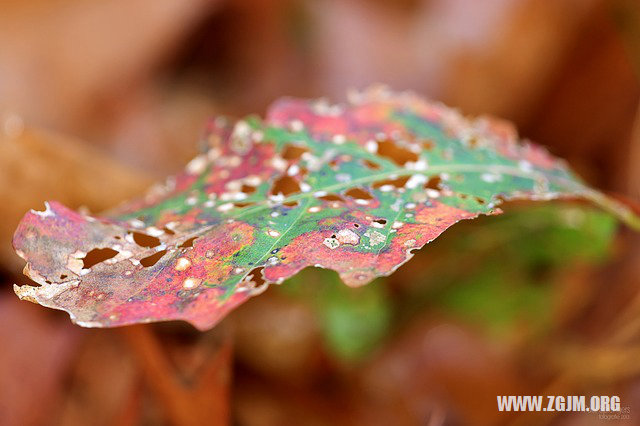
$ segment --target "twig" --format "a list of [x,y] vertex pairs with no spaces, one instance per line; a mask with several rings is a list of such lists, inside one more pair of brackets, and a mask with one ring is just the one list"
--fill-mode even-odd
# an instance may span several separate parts
[[149,326],[138,325],[122,328],[122,333],[133,353],[138,365],[142,371],[144,379],[162,407],[171,423],[180,426],[197,426],[204,425],[221,426],[229,424],[229,396],[228,387],[230,382],[232,350],[230,339],[226,338],[221,348],[217,352],[214,359],[203,372],[199,379],[190,386],[179,379],[158,339]]

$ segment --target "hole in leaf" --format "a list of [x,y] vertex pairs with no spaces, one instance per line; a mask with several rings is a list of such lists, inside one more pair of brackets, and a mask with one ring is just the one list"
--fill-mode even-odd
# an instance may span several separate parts
[[319,197],[321,199],[325,201],[344,201],[344,199],[340,196],[336,194],[329,194]]
[[137,232],[132,232],[133,240],[134,238],[135,243],[142,247],[148,248],[152,248],[157,246],[161,244],[160,239],[143,233]]
[[368,192],[363,189],[359,188],[355,187],[357,188],[352,188],[345,192],[345,196],[346,195],[355,199],[369,200],[373,199],[372,195]]
[[381,166],[369,160],[364,159],[362,162],[366,168],[373,170],[377,170],[381,169]]
[[119,252],[113,249],[109,248],[95,248],[87,253],[87,254],[83,259],[83,268],[88,269],[97,264],[103,262],[116,256]]
[[387,221],[386,219],[374,219],[373,222],[383,225],[386,225]]
[[419,159],[418,154],[398,145],[392,140],[386,140],[378,143],[378,149],[377,153],[381,156],[386,157],[391,160],[395,163],[399,165],[403,165],[410,161],[415,162]]
[[256,191],[256,187],[243,184],[241,188],[241,192],[248,194],[254,193]]
[[431,151],[435,146],[435,144],[432,140],[426,139],[428,140],[423,140],[422,143],[423,149],[427,151]]
[[266,283],[265,282],[262,275],[263,267],[259,267],[251,270],[246,279],[247,281],[251,281],[255,283],[255,287],[257,288],[262,286]]
[[380,181],[378,181],[373,184],[373,188],[379,188],[386,185],[390,185],[396,188],[403,188],[410,177],[408,176],[403,176],[395,179],[388,179]]
[[424,184],[424,188],[427,189],[431,189],[438,190],[441,182],[441,178],[440,177],[436,175],[429,178],[429,180]]
[[310,151],[303,147],[289,144],[285,146],[282,154],[282,158],[286,160],[296,160],[300,158],[304,153]]
[[295,193],[300,192],[300,187],[297,181],[293,178],[287,175],[283,175],[283,176],[276,180],[273,185],[271,189],[272,194],[276,195],[281,193],[285,196]]
[[141,265],[144,267],[150,267],[156,264],[167,252],[167,250],[163,250],[140,260]]
[[193,247],[193,245],[194,241],[199,237],[193,237],[183,242],[179,247],[180,248],[188,248]]

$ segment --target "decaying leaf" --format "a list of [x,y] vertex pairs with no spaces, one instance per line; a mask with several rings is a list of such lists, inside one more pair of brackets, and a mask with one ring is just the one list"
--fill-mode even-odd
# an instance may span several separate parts
[[8,270],[19,271],[21,260],[14,256],[10,242],[14,231],[25,211],[33,206],[41,205],[44,200],[54,198],[72,207],[86,206],[90,211],[100,211],[142,192],[153,182],[153,176],[126,166],[107,156],[101,150],[93,149],[87,144],[64,135],[41,129],[25,127],[17,116],[11,116],[4,120],[4,131],[0,131],[0,199],[11,201],[0,204],[0,264]]
[[142,198],[101,217],[82,215],[51,201],[44,211],[28,212],[15,233],[14,248],[28,262],[24,272],[41,286],[14,287],[19,297],[67,312],[81,326],[102,327],[175,319],[187,320],[200,329],[210,328],[230,310],[271,283],[279,283],[308,266],[334,269],[348,286],[364,285],[376,277],[391,274],[416,251],[459,220],[500,212],[497,206],[507,198],[542,200],[563,197],[584,197],[616,212],[623,220],[637,225],[637,218],[624,208],[582,184],[563,163],[535,145],[518,142],[516,133],[509,125],[486,118],[470,120],[441,105],[429,103],[410,93],[395,94],[380,86],[351,96],[348,106],[288,99],[275,103],[264,121],[252,116],[233,124],[219,118],[210,124],[207,151],[190,162],[183,174],[169,179]]

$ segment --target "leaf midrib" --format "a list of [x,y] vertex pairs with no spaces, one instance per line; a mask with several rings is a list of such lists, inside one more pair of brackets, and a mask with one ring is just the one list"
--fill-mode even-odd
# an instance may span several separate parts
[[[524,171],[517,167],[501,165],[465,164],[449,164],[432,166],[420,171],[406,169],[402,170],[392,170],[368,175],[364,177],[353,180],[315,189],[308,192],[302,192],[286,197],[277,204],[282,204],[314,197],[317,192],[335,193],[354,186],[374,183],[378,181],[390,178],[401,177],[421,174],[427,176],[444,173],[466,172],[473,173],[496,173],[533,179],[542,179],[550,181],[566,186],[568,190],[573,190],[584,189],[584,187],[577,182],[569,179],[557,176],[550,176],[540,172],[534,171]],[[268,204],[268,200],[258,202],[252,206],[248,206],[235,215],[230,214],[227,218],[237,219],[262,210],[272,208]]]
[[[519,168],[511,166],[491,164],[448,164],[430,166],[426,169],[420,171],[404,169],[392,170],[372,174],[346,182],[342,182],[322,188],[317,188],[312,191],[297,193],[283,199],[280,204],[316,197],[315,193],[320,192],[334,193],[354,186],[373,183],[384,179],[421,174],[427,176],[444,173],[466,172],[471,173],[487,173],[491,172],[533,179],[544,179],[566,185],[568,190],[584,190],[585,188],[577,182],[563,177],[546,175],[537,171],[525,171]],[[230,214],[221,218],[237,220],[255,213],[273,208],[267,200],[258,202],[252,206],[245,207],[236,214]],[[222,222],[216,222],[201,227],[186,235],[187,239],[205,234]]]

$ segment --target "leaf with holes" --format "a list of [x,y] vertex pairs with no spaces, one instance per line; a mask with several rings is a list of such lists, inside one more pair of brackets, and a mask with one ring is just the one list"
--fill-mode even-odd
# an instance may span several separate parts
[[74,212],[55,202],[48,203],[45,211],[32,211],[23,218],[14,236],[14,248],[28,262],[24,272],[40,285],[14,288],[19,297],[68,312],[77,324],[92,327],[108,327],[143,322],[183,319],[204,330],[215,325],[226,313],[271,283],[279,283],[308,266],[334,269],[349,286],[358,286],[393,272],[417,251],[457,221],[500,212],[497,206],[505,199],[543,200],[564,197],[589,198],[637,227],[638,219],[624,207],[582,184],[563,163],[535,145],[518,142],[516,132],[507,124],[486,118],[470,120],[441,105],[429,103],[411,94],[394,94],[381,87],[352,95],[348,105],[331,105],[323,101],[281,100],[271,108],[265,120],[253,117],[231,124],[220,118],[210,123],[206,151],[189,163],[185,172],[150,190],[145,196],[99,218]]

